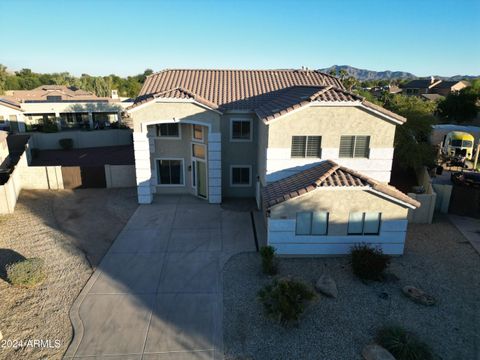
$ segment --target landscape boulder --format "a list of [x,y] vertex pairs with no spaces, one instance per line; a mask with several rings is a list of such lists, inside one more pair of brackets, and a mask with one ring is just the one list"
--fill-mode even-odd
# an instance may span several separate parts
[[409,298],[415,302],[419,303],[426,306],[431,306],[435,305],[436,301],[434,297],[426,293],[422,290],[413,286],[406,286],[402,288],[403,293]]
[[338,295],[338,290],[335,282],[332,277],[326,274],[323,274],[317,281],[315,286],[316,290],[326,296],[336,298]]
[[373,344],[365,347],[362,351],[362,355],[365,360],[396,360],[394,356],[387,350],[379,345],[375,344]]

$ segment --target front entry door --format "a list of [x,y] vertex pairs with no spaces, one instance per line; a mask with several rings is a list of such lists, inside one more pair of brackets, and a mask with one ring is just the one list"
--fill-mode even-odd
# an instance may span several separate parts
[[198,161],[195,161],[196,165],[196,170],[197,190],[197,194],[198,196],[206,198],[207,196],[206,172],[206,166],[205,162],[196,160]]

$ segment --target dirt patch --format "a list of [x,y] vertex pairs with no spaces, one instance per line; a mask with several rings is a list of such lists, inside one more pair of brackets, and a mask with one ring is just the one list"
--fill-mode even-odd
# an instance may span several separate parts
[[[15,288],[0,279],[0,316],[1,322],[0,327],[4,340],[20,341],[31,340],[50,340],[52,346],[59,344],[58,348],[52,348],[24,346],[17,349],[10,348],[0,349],[0,359],[60,359],[68,346],[73,335],[69,315],[70,307],[92,273],[92,269],[82,249],[93,249],[86,254],[95,266],[136,208],[135,200],[130,204],[135,189],[102,190],[96,189],[73,191],[22,191],[14,214],[0,216],[0,263],[6,263],[15,257],[38,257],[44,260],[47,278],[43,283],[32,289]],[[75,214],[68,222],[62,219],[71,215],[70,210]],[[96,239],[100,244],[95,247]]]

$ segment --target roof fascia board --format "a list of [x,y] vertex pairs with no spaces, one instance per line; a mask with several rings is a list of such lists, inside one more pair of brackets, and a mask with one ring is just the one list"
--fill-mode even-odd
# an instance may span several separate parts
[[416,206],[413,205],[405,202],[396,198],[379,191],[372,188],[369,188],[369,189],[365,191],[370,192],[379,196],[400,204],[411,209],[416,209]]

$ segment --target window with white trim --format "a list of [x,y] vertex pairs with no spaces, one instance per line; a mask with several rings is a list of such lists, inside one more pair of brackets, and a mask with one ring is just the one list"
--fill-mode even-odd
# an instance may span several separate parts
[[158,137],[175,138],[180,138],[180,134],[179,125],[178,123],[167,123],[163,124],[160,124],[156,125],[156,132]]
[[369,158],[369,150],[370,136],[341,136],[340,142],[339,155],[340,158]]
[[156,159],[157,167],[157,181],[159,185],[184,185],[184,168],[182,159]]
[[380,231],[381,213],[379,212],[353,212],[349,214],[348,235],[378,235]]
[[231,185],[234,186],[250,186],[251,184],[251,167],[249,166],[232,166],[231,169]]
[[292,136],[291,151],[291,158],[321,158],[321,136]]
[[328,228],[329,212],[300,212],[296,214],[296,235],[328,235]]
[[251,141],[252,137],[251,128],[251,120],[249,119],[244,119],[240,120],[232,119],[231,124],[231,140],[238,141]]

